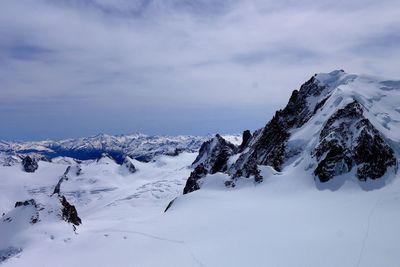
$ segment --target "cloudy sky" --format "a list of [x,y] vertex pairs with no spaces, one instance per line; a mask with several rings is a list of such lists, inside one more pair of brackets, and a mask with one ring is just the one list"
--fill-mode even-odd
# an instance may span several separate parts
[[292,90],[297,88],[315,73],[341,69],[354,73],[365,73],[400,79],[400,0],[323,0],[319,1],[281,0],[104,0],[1,0],[0,16],[0,139],[26,139],[59,138],[90,135],[102,132],[113,134],[135,132],[154,134],[196,134],[240,132],[244,129],[255,129],[264,125],[276,109],[284,106]]

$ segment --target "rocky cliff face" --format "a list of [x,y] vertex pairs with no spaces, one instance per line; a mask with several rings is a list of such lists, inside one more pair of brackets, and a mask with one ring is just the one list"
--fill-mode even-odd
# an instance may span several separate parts
[[[329,92],[329,88],[319,83],[314,75],[311,79],[301,86],[300,90],[294,90],[287,105],[284,109],[277,111],[272,119],[264,128],[254,132],[252,141],[247,145],[248,151],[242,154],[229,171],[232,175],[249,177],[257,173],[254,165],[268,165],[280,171],[285,160],[286,156],[286,152],[287,142],[290,136],[290,131],[294,128],[298,128],[302,126],[311,118],[323,101],[326,101],[326,96]],[[321,98],[321,102],[316,102],[315,99]],[[246,149],[243,146],[242,150]]]
[[201,164],[211,175],[217,172],[223,172],[227,170],[227,163],[228,159],[238,151],[237,147],[231,143],[227,141],[218,134],[210,140],[203,143],[200,149],[198,157],[195,160],[191,166],[196,167]]
[[382,177],[386,172],[388,168],[396,164],[396,160],[393,149],[385,142],[382,136],[376,128],[363,115],[363,108],[356,100],[338,110],[334,115],[330,117],[324,126],[320,134],[320,142],[316,148],[314,154],[318,162],[317,167],[313,173],[319,178],[321,182],[326,182],[334,177],[351,171],[354,165],[357,167],[357,178],[364,181],[368,178],[375,179]]
[[62,206],[62,210],[61,208],[62,214],[62,218],[67,222],[77,226],[81,224],[82,222],[80,218],[74,205],[72,205],[66,200],[65,196],[61,196],[60,198],[60,202]]
[[203,164],[199,164],[199,165],[195,167],[195,168],[191,173],[187,181],[183,191],[183,194],[186,194],[200,189],[201,185],[201,179],[205,177],[208,173],[207,169],[205,168]]
[[238,147],[231,143],[226,140],[218,134],[211,139],[203,143],[201,147],[198,155],[192,165],[194,169],[191,173],[187,181],[184,189],[183,194],[185,194],[201,189],[202,179],[208,174],[214,174],[218,172],[226,172],[228,169],[228,162],[229,158],[236,154],[243,149],[244,149],[251,139],[251,135],[250,131],[245,131],[243,134],[242,144]]

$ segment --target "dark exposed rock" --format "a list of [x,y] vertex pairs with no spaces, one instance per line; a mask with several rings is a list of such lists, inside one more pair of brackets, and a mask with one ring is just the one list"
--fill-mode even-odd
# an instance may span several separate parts
[[56,194],[59,195],[60,195],[60,193],[61,185],[64,180],[68,180],[68,177],[67,176],[71,168],[71,166],[68,166],[66,170],[59,180],[56,186],[55,187],[55,188],[52,195]]
[[359,179],[364,181],[368,178],[372,179],[376,179],[383,176],[386,172],[388,167],[396,165],[396,158],[394,157],[394,153],[390,146],[384,141],[382,137],[379,133],[372,125],[368,120],[364,119],[358,124],[363,125],[358,127],[364,127],[361,131],[357,140],[357,144],[354,150],[354,159],[357,165],[359,165],[357,171],[357,175]]
[[80,176],[82,173],[82,169],[80,165],[81,164],[77,164],[75,168],[75,174],[76,176]]
[[19,201],[15,203],[15,207],[26,206],[32,205],[33,206],[37,207],[36,201],[33,199],[28,199],[30,200],[20,201]]
[[247,178],[251,176],[254,177],[257,182],[262,182],[263,178],[260,173],[260,170],[258,169],[257,160],[256,154],[252,154],[246,159],[245,163],[242,168],[238,169],[234,174],[233,172],[232,178],[235,179],[239,177],[247,177]]
[[317,104],[314,109],[313,113],[315,114],[326,102],[329,98],[329,96],[325,98],[319,102]]
[[205,168],[203,164],[200,164],[192,171],[187,181],[183,191],[183,194],[186,194],[200,189],[200,185],[199,183],[201,178],[204,178],[208,173],[207,169]]
[[256,163],[263,165],[269,165],[276,169],[276,170],[280,170],[282,164],[284,160],[285,152],[285,148],[288,140],[290,136],[286,127],[285,124],[281,123],[280,115],[279,111],[277,114],[264,129],[261,137],[255,146],[256,156]]
[[[4,222],[11,222],[12,220],[12,218],[11,217],[7,217],[2,220]],[[4,218],[4,213],[3,216]]]
[[168,211],[172,206],[174,202],[176,199],[175,197],[173,200],[169,202],[169,203],[164,211],[164,213]]
[[11,246],[4,249],[0,249],[0,264],[8,259],[17,255],[21,253],[23,249]]
[[66,200],[65,196],[61,196],[60,198],[60,202],[62,205],[62,218],[67,222],[71,223],[75,225],[80,225],[82,222],[78,215],[77,211],[74,205],[72,205]]
[[321,182],[326,182],[334,177],[351,171],[354,165],[357,165],[357,178],[364,181],[368,178],[373,179],[381,177],[385,174],[388,168],[396,164],[396,159],[393,151],[376,128],[363,115],[363,108],[356,100],[338,111],[329,118],[321,132],[320,137],[320,142],[314,152],[314,156],[317,158],[318,164],[314,172]]
[[237,186],[236,185],[234,181],[232,180],[227,180],[229,181],[225,181],[224,184],[225,186],[229,188],[233,188]]
[[227,141],[218,134],[215,137],[208,141],[204,142],[200,149],[199,154],[191,166],[195,167],[201,164],[211,175],[217,172],[223,172],[227,170],[227,162],[230,156],[234,155],[237,151],[237,147],[231,143]]
[[321,182],[326,182],[334,176],[342,174],[351,171],[352,167],[352,161],[351,157],[347,152],[345,148],[335,142],[326,142],[326,148],[328,152],[323,160],[321,160],[314,172],[315,175],[318,176]]
[[[248,177],[253,176],[258,177],[257,180],[262,180],[256,165],[270,165],[279,172],[286,157],[286,152],[287,142],[290,136],[290,129],[301,127],[311,118],[314,113],[315,107],[309,105],[307,99],[311,96],[315,97],[327,94],[326,87],[319,84],[319,82],[313,77],[301,86],[300,90],[294,90],[286,107],[282,110],[277,111],[273,118],[267,124],[263,129],[256,131],[247,146],[249,151],[241,155],[228,172],[234,176],[241,176]],[[246,147],[241,147],[242,152]]]
[[23,158],[22,163],[23,167],[26,173],[27,172],[32,173],[36,171],[38,168],[38,164],[36,160],[36,159],[29,157],[31,156],[27,156]]
[[128,157],[126,157],[123,163],[123,165],[127,168],[130,173],[135,173],[137,170],[135,166],[132,162],[130,158]]
[[15,208],[22,207],[32,206],[34,209],[35,210],[30,219],[30,223],[33,224],[37,223],[39,220],[39,215],[38,206],[35,200],[33,199],[28,199],[30,200],[20,201],[16,202],[15,204]]
[[245,130],[242,135],[242,142],[240,146],[239,147],[239,152],[242,152],[247,146],[250,142],[252,137],[252,135],[250,131],[249,130]]
[[134,159],[141,162],[148,163],[152,161],[153,159],[154,161],[154,157],[150,155],[143,155],[139,156],[134,158]]

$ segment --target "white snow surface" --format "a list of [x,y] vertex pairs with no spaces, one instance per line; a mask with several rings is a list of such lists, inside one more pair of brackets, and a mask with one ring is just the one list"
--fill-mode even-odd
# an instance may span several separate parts
[[[317,190],[311,176],[297,172],[293,169],[278,173],[268,167],[261,167],[265,182],[257,185],[246,179],[240,180],[234,189],[225,188],[223,182],[229,178],[225,173],[207,176],[201,190],[179,197],[190,171],[188,167],[197,155],[193,153],[184,153],[177,157],[164,156],[151,163],[134,162],[139,170],[133,174],[124,171],[124,167],[109,161],[91,162],[82,166],[82,176],[69,175],[69,180],[62,184],[61,191],[77,209],[83,223],[74,234],[72,226],[61,220],[45,220],[33,225],[26,224],[10,230],[0,223],[0,236],[5,236],[4,231],[13,231],[13,239],[3,246],[0,251],[10,245],[23,249],[20,254],[3,262],[3,266],[321,266],[398,266],[400,259],[398,238],[400,234],[400,181],[398,177],[385,187],[371,191],[365,191],[352,182],[346,182],[339,191]],[[0,197],[1,211],[12,211],[15,201],[33,198],[40,202],[48,198],[67,164],[40,162],[36,173],[30,174],[23,172],[18,166],[0,167]],[[167,213],[163,212],[168,202],[179,195]]]

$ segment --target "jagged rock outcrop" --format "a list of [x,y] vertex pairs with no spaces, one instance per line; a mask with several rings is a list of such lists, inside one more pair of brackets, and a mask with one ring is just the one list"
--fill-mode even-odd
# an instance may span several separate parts
[[168,211],[172,206],[177,198],[174,198],[174,199],[170,201],[164,211],[164,213]]
[[186,184],[183,191],[183,195],[200,189],[202,180],[207,174],[213,174],[219,172],[223,172],[227,170],[228,166],[228,160],[230,157],[238,152],[238,147],[231,143],[227,141],[218,134],[210,140],[203,143],[200,149],[199,154],[196,158],[192,165],[194,169],[187,180]]
[[60,195],[61,188],[61,184],[62,184],[64,180],[68,180],[68,176],[67,176],[71,168],[71,166],[68,166],[66,170],[59,180],[56,186],[55,187],[55,188],[52,195],[56,194],[59,195]]
[[355,162],[358,166],[357,172],[357,176],[360,180],[375,179],[382,177],[386,172],[388,168],[396,165],[397,161],[394,155],[394,152],[390,146],[385,142],[383,138],[380,134],[372,125],[369,121],[365,120],[360,122],[363,128],[360,133],[357,140],[357,144],[355,148],[354,157]]
[[237,147],[233,144],[227,141],[218,134],[210,140],[203,143],[200,149],[199,154],[191,166],[195,167],[201,165],[211,174],[218,172],[223,172],[227,170],[227,162],[229,158],[237,152]]
[[10,246],[10,247],[4,249],[0,249],[0,264],[10,258],[14,257],[16,255],[20,254],[22,251],[22,249],[20,248]]
[[[28,216],[22,216],[23,217],[30,217],[29,224],[34,224],[40,221],[40,216],[48,217],[52,214],[56,214],[61,215],[61,218],[65,221],[73,224],[77,226],[81,224],[82,222],[78,215],[77,211],[74,205],[70,204],[63,195],[60,195],[56,198],[51,198],[50,196],[48,203],[43,203],[40,205],[33,199],[23,201],[19,201],[15,203],[15,209],[21,209],[22,210],[18,210],[19,213],[25,213],[30,215]],[[2,222],[12,222],[14,218],[11,216],[4,215]],[[18,219],[18,216],[14,217]],[[15,214],[17,210],[13,213]]]
[[27,156],[23,158],[22,163],[23,167],[26,173],[27,172],[32,173],[36,171],[38,168],[38,164],[36,159],[29,157],[31,156]]
[[320,135],[320,142],[315,150],[314,155],[319,163],[314,172],[321,182],[325,182],[331,179],[335,176],[346,173],[352,170],[353,166],[357,164],[357,176],[359,180],[375,179],[383,176],[386,172],[388,168],[396,164],[396,160],[393,149],[384,141],[382,136],[376,128],[363,115],[363,107],[359,102],[354,101],[338,111],[328,119]]
[[32,206],[37,207],[36,201],[34,199],[30,199],[28,200],[22,201],[18,201],[16,202],[14,207],[17,208],[15,207],[27,206],[31,205]]
[[247,147],[251,140],[252,136],[251,132],[249,131],[251,130],[245,130],[242,135],[242,142],[240,146],[239,147],[239,151],[237,152],[243,152],[243,150]]
[[125,159],[123,163],[123,167],[124,165],[130,173],[135,173],[137,170],[134,164],[133,163],[131,158],[127,157],[125,157]]
[[[233,180],[235,179],[239,177],[254,177],[255,181],[258,182],[262,182],[263,178],[260,171],[258,167],[256,154],[252,154],[247,158],[246,159],[245,164],[243,164],[241,169],[237,169],[235,173],[232,174],[232,176]],[[232,186],[232,185],[233,181],[232,182],[232,183],[226,183],[227,186]],[[241,160],[240,157],[239,160]],[[235,163],[238,164],[238,162]]]
[[191,173],[187,181],[183,191],[183,194],[187,194],[194,191],[199,190],[201,186],[201,179],[205,177],[208,173],[208,171],[204,166],[203,164],[200,164],[195,167],[195,168]]
[[329,88],[319,83],[314,75],[311,79],[301,86],[300,90],[294,90],[286,107],[282,110],[277,111],[274,116],[263,129],[256,131],[247,146],[240,146],[241,152],[247,147],[249,151],[242,154],[228,172],[235,177],[244,176],[244,177],[257,176],[259,181],[261,179],[256,165],[270,165],[279,172],[286,158],[286,148],[290,135],[290,129],[301,127],[313,116],[316,108],[321,104],[310,101],[309,98],[324,97],[329,93]]
[[72,205],[66,200],[65,196],[61,196],[59,199],[62,206],[62,217],[65,221],[73,224],[77,226],[81,224],[82,222],[74,205]]
[[30,200],[20,201],[16,202],[14,207],[16,208],[25,207],[32,207],[33,209],[32,213],[30,217],[30,224],[34,224],[38,222],[39,220],[39,213],[38,206],[35,200],[33,199],[28,199]]

